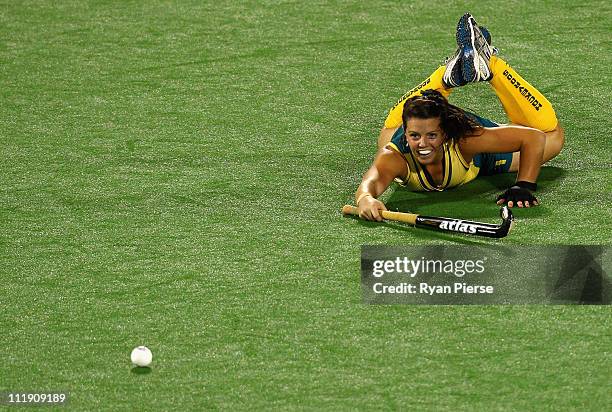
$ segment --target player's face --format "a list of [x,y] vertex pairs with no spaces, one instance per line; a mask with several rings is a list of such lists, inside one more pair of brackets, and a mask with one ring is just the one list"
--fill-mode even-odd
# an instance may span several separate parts
[[445,140],[445,136],[440,127],[440,118],[434,118],[423,119],[419,118],[409,118],[407,122],[405,134],[407,143],[412,152],[417,160],[423,165],[432,164],[442,161],[443,155],[443,144]]

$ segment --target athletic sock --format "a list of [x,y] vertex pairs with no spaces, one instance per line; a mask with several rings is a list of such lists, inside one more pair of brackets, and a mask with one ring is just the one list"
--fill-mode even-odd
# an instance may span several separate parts
[[489,62],[489,66],[494,77],[489,81],[498,97],[511,123],[538,129],[545,132],[550,131],[555,129],[558,123],[555,112],[551,104],[542,93],[538,91],[535,87],[525,80],[511,67],[503,60],[496,56],[492,56]]
[[384,124],[385,128],[396,128],[402,125],[402,114],[405,101],[411,97],[416,95],[420,95],[423,90],[436,90],[438,91],[447,98],[451,94],[451,89],[447,89],[444,85],[442,80],[446,67],[445,65],[441,66],[424,81],[414,88],[405,93],[389,112]]

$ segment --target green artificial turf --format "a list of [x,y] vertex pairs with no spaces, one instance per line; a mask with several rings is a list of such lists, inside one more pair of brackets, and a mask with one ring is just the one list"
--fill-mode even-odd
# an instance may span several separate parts
[[[3,1],[0,10],[0,123],[2,142],[0,165],[0,391],[69,391],[71,410],[295,409],[302,410],[610,410],[610,309],[605,306],[365,306],[360,298],[360,245],[501,244],[610,244],[611,223],[610,88],[610,26],[612,6],[604,1],[387,2],[185,1],[42,1]],[[378,132],[388,109],[404,92],[425,79],[454,49],[455,21],[468,10],[490,30],[502,56],[551,99],[566,132],[566,148],[541,171],[538,209],[516,210],[517,222],[509,237],[498,241],[437,233],[391,224],[374,224],[340,216],[341,205],[349,203],[374,154]],[[498,222],[494,197],[514,178],[509,175],[483,179],[447,193],[409,193],[394,187],[382,197],[390,207],[422,213]],[[456,90],[451,101],[499,122],[507,120],[495,96],[486,83]],[[150,374],[135,374],[128,359],[132,347],[147,344],[155,354]]]

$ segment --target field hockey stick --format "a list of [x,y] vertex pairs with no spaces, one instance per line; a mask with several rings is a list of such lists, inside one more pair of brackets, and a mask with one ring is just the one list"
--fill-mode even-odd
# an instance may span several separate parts
[[[498,225],[480,222],[441,217],[424,216],[410,213],[387,211],[381,211],[382,217],[387,220],[408,223],[416,227],[439,231],[450,232],[454,232],[486,237],[497,238],[505,237],[509,233],[513,219],[513,215],[508,207],[505,206],[500,209],[500,214],[502,219],[502,223]],[[358,209],[350,205],[345,205],[342,209],[343,215],[358,215]]]

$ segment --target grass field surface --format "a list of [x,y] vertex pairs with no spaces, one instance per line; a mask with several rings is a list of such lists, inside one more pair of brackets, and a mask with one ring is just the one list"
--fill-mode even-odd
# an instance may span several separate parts
[[[369,2],[217,1],[39,1],[2,2],[0,10],[0,126],[1,130],[0,193],[0,391],[69,391],[69,410],[325,409],[330,410],[611,410],[610,306],[369,306],[361,303],[360,245],[450,245],[609,244],[612,231],[610,129],[610,41],[611,3],[603,1]],[[421,82],[455,50],[454,29],[458,18],[468,10],[489,29],[502,56],[549,98],[566,130],[566,148],[542,170],[539,185],[540,208],[516,211],[516,225],[508,237],[499,241],[429,232],[396,224],[368,223],[340,216],[341,205],[354,202],[353,195],[376,150],[376,139],[387,111],[404,92]],[[509,175],[482,179],[447,193],[409,193],[395,186],[382,197],[390,208],[425,214],[498,222],[498,208],[492,199],[515,178]],[[501,123],[507,120],[490,86],[476,83],[455,92],[450,101]],[[143,344],[153,349],[151,373],[137,374],[128,361],[132,347]]]

